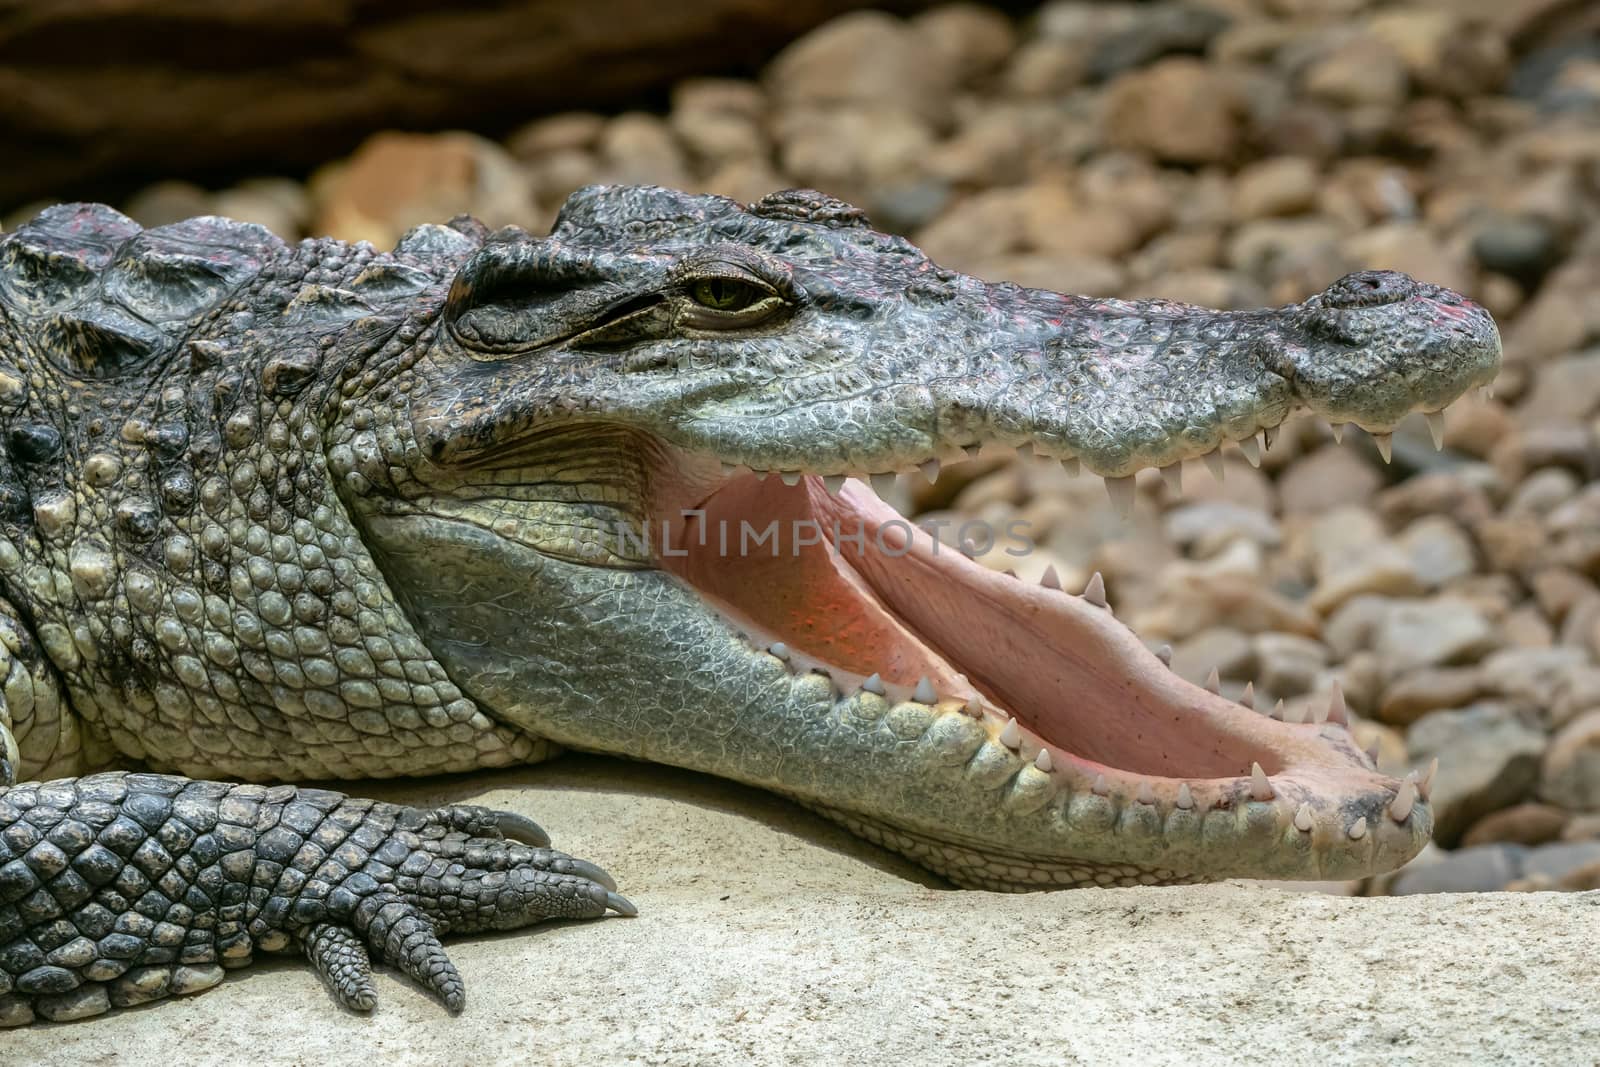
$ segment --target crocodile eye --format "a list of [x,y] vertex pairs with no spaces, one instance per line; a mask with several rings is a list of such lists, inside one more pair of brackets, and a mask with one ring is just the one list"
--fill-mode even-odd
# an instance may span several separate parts
[[702,306],[719,311],[738,311],[748,308],[773,294],[749,283],[727,278],[706,278],[695,281],[690,290],[691,297]]

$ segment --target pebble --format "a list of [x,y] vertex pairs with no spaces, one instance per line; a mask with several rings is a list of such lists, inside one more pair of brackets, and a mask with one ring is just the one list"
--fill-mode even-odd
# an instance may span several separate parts
[[1464,707],[1484,692],[1480,672],[1476,667],[1454,668],[1435,668],[1418,668],[1396,678],[1385,688],[1375,713],[1382,721],[1395,725],[1408,726],[1422,716],[1435,710]]
[[1543,756],[1539,789],[1542,799],[1568,810],[1581,811],[1600,810],[1600,709],[1577,717],[1553,736]]
[[1489,813],[1526,799],[1539,777],[1539,762],[1545,747],[1544,731],[1524,721],[1510,705],[1486,700],[1459,710],[1434,711],[1413,723],[1405,736],[1411,760],[1422,765],[1437,757],[1440,763],[1431,797],[1435,814],[1434,840],[1445,848],[1453,847],[1465,829]]

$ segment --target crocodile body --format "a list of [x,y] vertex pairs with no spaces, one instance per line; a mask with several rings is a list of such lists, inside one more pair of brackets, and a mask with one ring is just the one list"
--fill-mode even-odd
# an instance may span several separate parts
[[[0,794],[0,1024],[79,1016],[205,985],[256,949],[303,951],[347,1005],[370,1008],[366,945],[460,1005],[437,933],[631,909],[600,869],[547,850],[534,830],[477,808],[419,812],[286,785],[225,785],[431,774],[538,761],[567,745],[680,765],[775,789],[969,887],[1020,889],[1261,877],[1346,878],[1404,863],[1428,838],[1427,781],[1380,776],[1350,739],[1337,706],[1305,723],[1276,721],[1180,681],[1113,616],[1097,578],[1081,596],[1019,582],[913,530],[868,487],[985,449],[1022,447],[1105,476],[1117,499],[1137,472],[1249,442],[1301,409],[1384,433],[1412,409],[1434,412],[1496,372],[1500,343],[1488,314],[1460,296],[1389,272],[1354,274],[1303,304],[1251,313],[1081,298],[986,283],[936,267],[907,242],[872,231],[856,209],[813,192],[781,192],[752,205],[648,187],[594,187],[574,194],[547,238],[459,222],[412,230],[391,253],[325,239],[286,246],[261,228],[209,217],[147,231],[100,205],[54,207],[0,242],[0,738],[20,784]],[[465,882],[500,890],[501,910],[463,912]],[[92,774],[122,764],[161,774]]]

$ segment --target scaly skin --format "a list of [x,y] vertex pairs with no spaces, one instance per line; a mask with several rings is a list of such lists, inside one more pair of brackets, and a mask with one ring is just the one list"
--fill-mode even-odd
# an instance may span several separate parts
[[369,1011],[375,1003],[367,946],[460,1011],[466,1001],[463,983],[438,940],[439,933],[514,929],[548,919],[634,913],[605,871],[552,850],[542,830],[522,817],[467,805],[423,810],[357,799],[328,790],[194,781],[172,776],[113,772],[11,787],[0,799],[0,1026],[20,1025],[36,1018],[65,1021],[209,988],[222,979],[223,969],[248,965],[254,951],[303,951],[343,1005]]
[[[1347,878],[1404,863],[1428,838],[1427,781],[1380,776],[1351,742],[1338,708],[1308,724],[1260,716],[1179,680],[1113,617],[1096,582],[1080,597],[1016,582],[906,529],[857,476],[924,471],[981,447],[1022,446],[1102,474],[1120,499],[1132,473],[1249,441],[1301,409],[1384,433],[1410,410],[1435,411],[1496,372],[1499,340],[1486,312],[1455,294],[1390,273],[1353,274],[1300,306],[1232,314],[1162,302],[1100,301],[986,283],[945,270],[820,193],[783,192],[751,206],[652,188],[590,188],[573,195],[549,239],[462,223],[417,228],[390,254],[322,239],[287,248],[260,228],[209,218],[147,232],[103,206],[57,207],[0,242],[0,567],[1,737],[24,782],[131,761],[190,776],[275,781],[427,774],[539,760],[569,745],[701,769],[778,790],[966,885],[1005,889],[1252,877]],[[323,972],[360,985],[359,928],[313,917],[289,930]],[[781,554],[708,548],[710,531],[781,520],[811,522],[827,539],[806,545],[783,523]],[[0,883],[0,940],[54,937]]]

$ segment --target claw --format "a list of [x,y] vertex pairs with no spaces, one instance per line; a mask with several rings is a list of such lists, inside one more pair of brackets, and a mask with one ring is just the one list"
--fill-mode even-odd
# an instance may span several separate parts
[[547,832],[530,818],[516,813],[505,811],[496,811],[495,816],[497,825],[503,836],[509,839],[538,848],[548,848],[552,842]]
[[625,917],[635,917],[639,914],[637,907],[626,898],[615,892],[607,892],[607,907],[618,914]]
[[605,887],[608,891],[614,891],[618,888],[613,877],[599,866],[587,861],[567,856],[563,863],[570,868],[570,872]]

